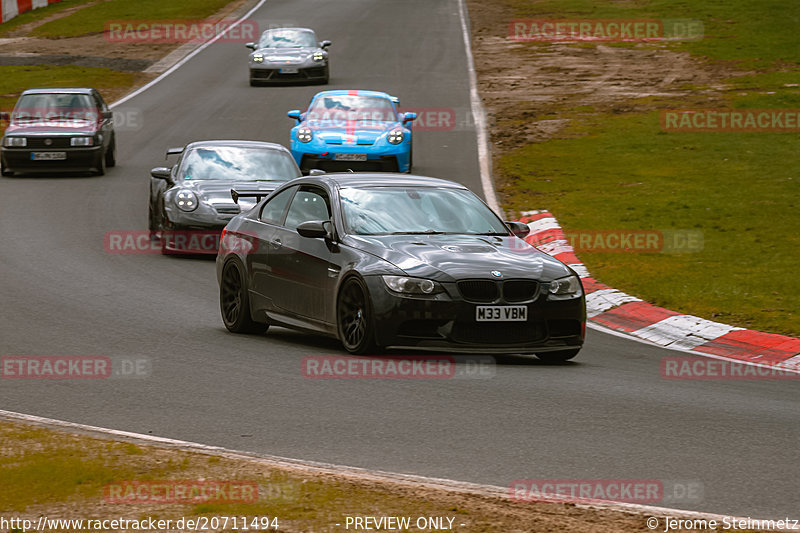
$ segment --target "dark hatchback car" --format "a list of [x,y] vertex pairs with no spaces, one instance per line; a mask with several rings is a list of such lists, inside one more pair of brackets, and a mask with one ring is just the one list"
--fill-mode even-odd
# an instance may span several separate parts
[[337,337],[350,353],[369,354],[390,347],[468,353],[532,353],[545,360],[562,361],[575,357],[582,346],[585,332],[585,303],[581,280],[569,267],[520,239],[529,231],[525,224],[501,221],[473,192],[454,182],[420,176],[351,173],[314,175],[290,181],[245,213],[233,218],[223,231],[217,264],[222,322],[231,332],[263,332],[272,324]]
[[9,122],[0,147],[0,164],[3,176],[10,176],[16,173],[35,172],[90,171],[103,176],[107,168],[116,165],[116,145],[112,114],[98,91],[92,88],[37,88],[23,91],[10,116],[1,117]]
[[244,188],[252,193],[266,196],[278,186],[301,175],[300,171],[288,149],[279,144],[256,141],[234,140],[209,140],[191,143],[181,148],[170,148],[166,156],[177,155],[178,159],[172,167],[158,167],[151,170],[149,209],[149,229],[161,236],[162,252],[204,253],[217,254],[217,246],[187,247],[189,242],[198,242],[193,237],[212,235],[218,238],[223,227],[237,214],[252,207],[256,203],[254,197],[245,197],[238,204],[231,198],[231,188]]

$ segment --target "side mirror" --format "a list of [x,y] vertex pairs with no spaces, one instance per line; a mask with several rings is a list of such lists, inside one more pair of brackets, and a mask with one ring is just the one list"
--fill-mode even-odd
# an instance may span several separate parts
[[288,117],[297,120],[301,120],[301,111],[299,110],[289,110],[287,114]]
[[109,111],[107,111],[102,113],[102,117],[105,119],[112,119],[113,117],[113,112]]
[[151,176],[158,179],[171,180],[171,168],[167,167],[158,167],[151,170]]
[[256,50],[257,48],[257,46],[255,42],[247,42],[245,45],[247,49]]
[[530,227],[526,224],[520,222],[512,221],[504,221],[505,224],[511,231],[515,236],[522,238],[526,236],[530,233]]
[[319,43],[319,47],[323,49],[325,49],[328,47],[332,44],[330,40],[324,40]]
[[417,114],[414,112],[407,112],[403,114],[403,119],[402,121],[404,125],[417,119]]
[[302,237],[311,238],[321,238],[329,236],[329,232],[325,225],[331,223],[328,221],[307,221],[297,226],[297,231]]
[[0,112],[0,121],[4,121],[9,122],[10,120],[10,114],[7,112]]

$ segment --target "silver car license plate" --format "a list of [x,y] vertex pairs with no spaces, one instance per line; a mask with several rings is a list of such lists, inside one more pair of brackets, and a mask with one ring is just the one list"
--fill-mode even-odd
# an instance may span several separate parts
[[340,161],[367,161],[367,153],[336,153],[335,156],[335,160]]
[[66,160],[67,157],[66,152],[31,152],[31,160]]
[[512,321],[527,321],[527,306],[476,306],[476,321],[480,322],[489,321],[507,322]]
[[297,67],[283,67],[281,68],[280,69],[280,73],[283,74],[297,74],[299,71]]

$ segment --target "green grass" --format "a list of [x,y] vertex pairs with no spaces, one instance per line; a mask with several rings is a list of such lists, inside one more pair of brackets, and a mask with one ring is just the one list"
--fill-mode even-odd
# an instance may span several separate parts
[[0,25],[0,37],[6,37],[8,33],[23,25],[41,20],[45,18],[69,8],[75,7],[92,1],[94,0],[62,0],[61,2],[49,5],[44,8],[35,9],[21,14],[6,22]]
[[201,19],[209,17],[230,3],[230,0],[184,0],[180,1],[148,0],[110,0],[83,9],[72,15],[46,23],[34,29],[30,36],[50,38],[70,37],[103,32],[107,21],[149,21],[190,19]]
[[578,255],[596,279],[653,303],[682,312],[755,329],[800,336],[800,282],[797,277],[800,216],[798,212],[797,133],[666,133],[659,130],[659,110],[673,108],[800,108],[800,41],[797,30],[800,20],[800,4],[774,0],[632,0],[613,2],[594,0],[505,0],[511,18],[571,18],[698,19],[704,23],[705,38],[696,41],[666,42],[643,45],[689,52],[701,60],[699,68],[720,66],[737,71],[751,70],[746,76],[715,80],[725,86],[721,89],[685,84],[679,88],[692,93],[682,97],[649,97],[630,100],[629,110],[614,114],[603,108],[556,106],[539,119],[569,118],[570,126],[553,139],[520,148],[501,157],[497,163],[505,183],[506,206],[514,210],[550,209],[567,229],[682,229],[703,231],[705,246],[702,252],[690,254],[606,254],[583,252]]
[[505,0],[519,18],[581,18],[696,19],[703,22],[704,38],[696,41],[688,41],[668,46],[685,49],[696,55],[716,59],[740,62],[746,67],[764,67],[776,63],[799,64],[797,30],[800,25],[800,3],[781,0],[632,0],[622,2],[610,2],[598,0]]
[[579,254],[591,272],[603,282],[667,308],[768,331],[800,336],[800,279],[795,274],[800,256],[800,201],[798,197],[800,179],[792,162],[797,158],[797,135],[784,133],[661,133],[658,113],[575,118],[566,138],[525,146],[500,160],[501,171],[513,181],[516,195],[511,207],[519,211],[534,208],[549,208],[567,229],[682,229],[703,231],[704,251],[690,254]]

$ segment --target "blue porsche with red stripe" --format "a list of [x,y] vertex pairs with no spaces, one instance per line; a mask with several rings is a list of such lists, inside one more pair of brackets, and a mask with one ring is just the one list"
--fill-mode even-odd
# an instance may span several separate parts
[[401,113],[397,111],[398,99],[383,92],[360,90],[330,90],[317,93],[312,99],[306,111],[294,110],[288,112],[288,116],[298,122],[291,130],[290,143],[291,152],[304,174],[313,168],[327,171],[367,171],[410,172],[412,164],[412,121],[416,119],[416,113]]

